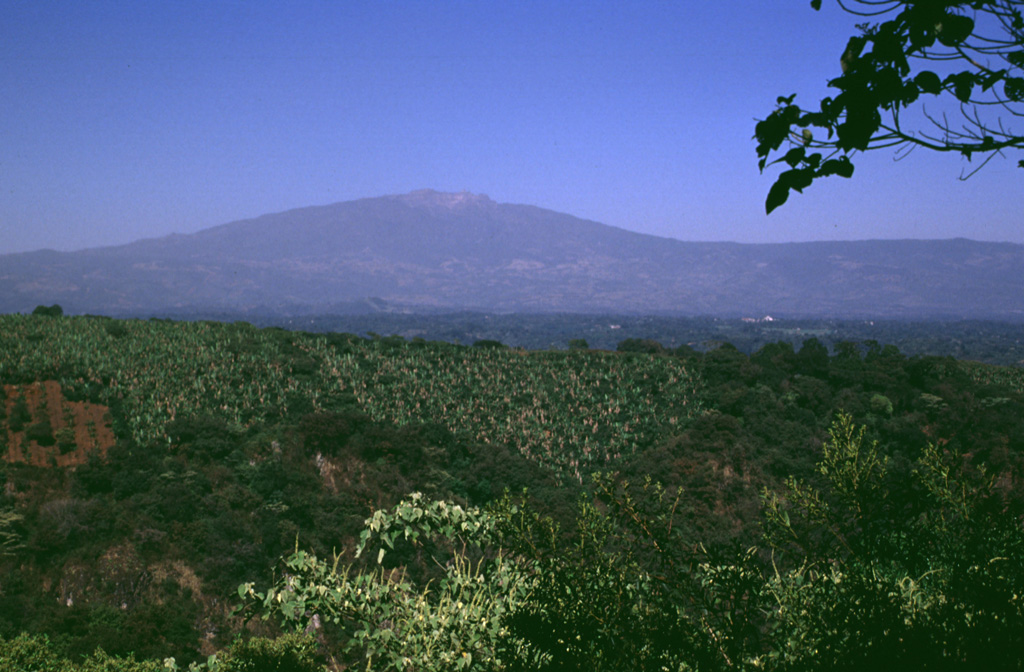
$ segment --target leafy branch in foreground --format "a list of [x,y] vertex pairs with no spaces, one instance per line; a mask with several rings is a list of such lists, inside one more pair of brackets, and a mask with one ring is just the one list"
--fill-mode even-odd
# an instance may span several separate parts
[[[1024,137],[1003,120],[1024,116],[1024,21],[1018,0],[947,2],[911,0],[855,0],[840,4],[847,12],[872,19],[886,15],[888,21],[859,24],[860,33],[850,38],[839,59],[841,74],[828,82],[840,93],[821,99],[818,109],[803,109],[794,103],[795,95],[777,98],[775,110],[754,127],[760,170],[780,162],[789,167],[777,177],[767,196],[766,207],[768,214],[787,201],[790,191],[802,192],[816,179],[833,175],[850,178],[854,171],[851,154],[890,147],[904,154],[915,148],[956,153],[970,160],[976,154],[985,158],[967,177],[1005,150],[1024,149]],[[940,112],[925,107],[925,96],[933,98]],[[769,160],[784,144],[788,147],[782,155]],[[819,10],[822,0],[813,0],[812,6]]]
[[[378,511],[367,521],[356,555],[377,546],[377,568],[355,572],[350,565],[339,568],[339,555],[328,562],[298,549],[284,561],[284,575],[273,587],[258,592],[252,583],[240,585],[238,592],[250,611],[262,611],[264,620],[273,615],[296,630],[314,632],[331,624],[340,630],[348,652],[364,657],[367,665],[380,670],[429,670],[504,669],[503,653],[511,639],[503,620],[530,591],[531,579],[517,563],[489,543],[495,539],[497,518],[474,507],[468,508],[442,501],[427,501],[416,492],[388,511]],[[407,578],[404,569],[387,569],[382,565],[386,552],[404,541],[420,548],[432,541],[447,549],[431,559],[442,571],[441,577],[421,588]]]

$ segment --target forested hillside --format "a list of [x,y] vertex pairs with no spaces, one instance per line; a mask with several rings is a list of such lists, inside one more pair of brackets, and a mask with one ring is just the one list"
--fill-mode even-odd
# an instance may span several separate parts
[[[852,669],[886,660],[926,669],[1018,669],[1023,641],[1024,370],[904,354],[874,341],[840,343],[832,352],[818,341],[767,344],[749,356],[727,344],[705,352],[628,340],[618,350],[526,351],[486,340],[471,345],[337,334],[310,334],[236,324],[0,315],[0,569],[0,669],[163,669],[163,664],[242,670],[254,660],[291,661],[292,668],[427,669]],[[304,637],[278,638],[294,628]]]

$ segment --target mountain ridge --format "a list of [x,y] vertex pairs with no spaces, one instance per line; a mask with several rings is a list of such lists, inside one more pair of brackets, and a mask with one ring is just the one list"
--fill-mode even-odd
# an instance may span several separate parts
[[327,312],[332,305],[373,304],[394,310],[482,310],[504,312],[595,312],[836,317],[1024,319],[1024,246],[1012,243],[990,243],[960,238],[944,240],[874,240],[752,244],[728,242],[690,242],[638,233],[530,205],[496,203],[484,194],[422,191],[299,208],[221,224],[192,234],[174,234],[120,245],[69,252],[47,250],[0,255],[0,312],[25,312],[40,304],[60,303],[67,312],[136,316],[191,310]]

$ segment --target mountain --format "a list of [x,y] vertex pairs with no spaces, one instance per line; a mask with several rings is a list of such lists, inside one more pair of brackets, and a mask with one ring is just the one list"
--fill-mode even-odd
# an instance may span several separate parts
[[505,312],[659,313],[691,315],[916,318],[979,318],[1016,320],[1024,318],[1024,246],[959,239],[755,244],[688,242],[640,234],[532,206],[496,203],[484,195],[422,191],[292,210],[226,224],[189,235],[175,235],[118,246],[66,252],[48,250],[0,256],[0,312],[26,312],[41,304],[59,303],[66,312],[140,316],[208,311],[295,314],[320,312],[478,310]]

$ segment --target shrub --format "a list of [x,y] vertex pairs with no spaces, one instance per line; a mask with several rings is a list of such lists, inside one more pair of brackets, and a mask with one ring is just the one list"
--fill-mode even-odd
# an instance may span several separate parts
[[59,317],[63,315],[63,310],[61,306],[57,304],[48,307],[47,306],[39,305],[33,310],[32,315],[51,317]]
[[45,636],[31,636],[24,633],[11,640],[0,641],[0,672],[70,672],[72,668],[67,660],[60,657]]
[[52,426],[48,418],[33,424],[26,429],[26,440],[35,441],[40,446],[46,447],[53,446],[56,442]]
[[26,399],[20,395],[14,402],[9,419],[9,429],[14,432],[18,432],[22,431],[27,423],[31,421],[32,417],[28,407]]
[[69,427],[65,427],[55,432],[55,438],[61,453],[63,454],[74,451],[76,447],[75,433],[73,429]]
[[661,354],[665,352],[664,347],[656,341],[648,339],[629,338],[619,343],[617,347],[617,352],[627,352],[649,354]]
[[325,669],[318,659],[316,642],[311,637],[297,634],[288,634],[276,639],[260,637],[236,641],[219,662],[218,672],[319,672]]

